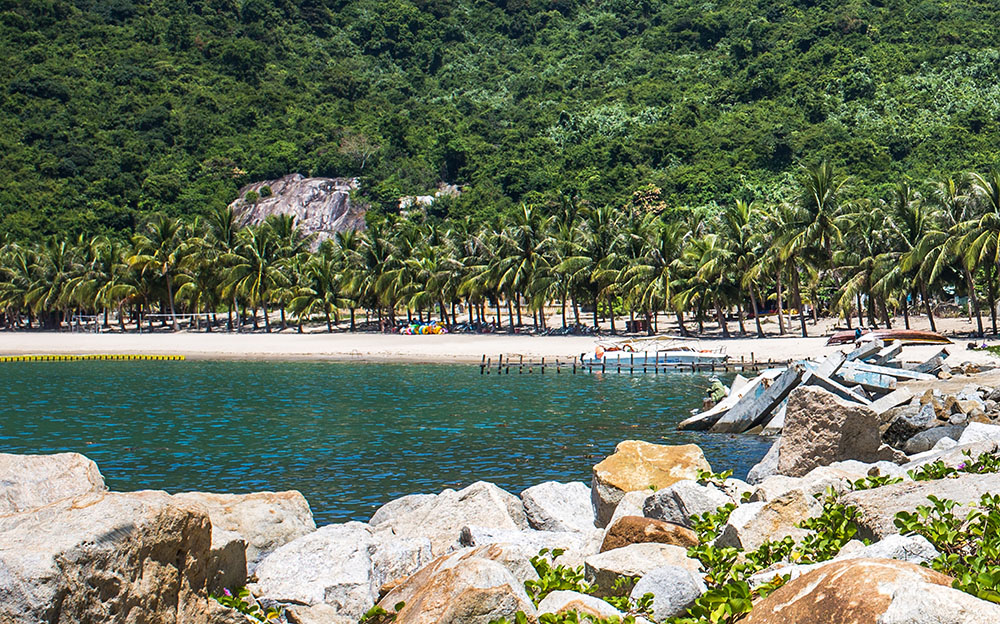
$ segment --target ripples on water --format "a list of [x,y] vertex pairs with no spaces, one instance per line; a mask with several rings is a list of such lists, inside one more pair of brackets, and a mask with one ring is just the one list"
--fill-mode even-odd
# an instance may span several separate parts
[[717,471],[730,468],[740,477],[764,455],[771,441],[758,437],[677,432],[673,426],[701,402],[709,376],[686,373],[663,375],[528,375],[480,376],[478,366],[358,364],[315,362],[69,362],[5,364],[0,389],[0,451],[20,453],[81,452],[97,462],[111,490],[155,489],[247,492],[265,490],[299,489],[309,500],[318,524],[367,519],[379,505],[405,494],[459,488],[477,480],[489,480],[514,493],[545,480],[589,480],[591,467],[625,438],[668,444],[697,443]]

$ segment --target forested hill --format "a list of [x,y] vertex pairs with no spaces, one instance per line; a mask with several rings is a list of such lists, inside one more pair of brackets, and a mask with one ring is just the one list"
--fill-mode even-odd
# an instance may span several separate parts
[[0,136],[0,238],[129,229],[140,214],[152,211],[191,215],[232,200],[239,185],[296,171],[309,175],[362,177],[366,198],[387,210],[399,195],[425,193],[442,181],[467,186],[467,193],[441,210],[453,215],[487,216],[520,201],[544,203],[556,193],[577,194],[596,203],[619,203],[645,183],[659,185],[669,206],[719,204],[749,192],[764,198],[783,192],[800,164],[829,159],[855,178],[855,192],[877,196],[904,174],[919,183],[936,175],[995,166],[1000,108],[1000,6],[989,0],[820,0],[602,0],[192,0],[0,0],[2,130]]

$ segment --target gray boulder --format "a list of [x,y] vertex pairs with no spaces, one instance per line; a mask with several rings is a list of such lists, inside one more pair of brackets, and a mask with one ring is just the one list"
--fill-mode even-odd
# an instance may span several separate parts
[[683,480],[657,492],[647,500],[643,508],[644,516],[688,527],[692,526],[690,519],[691,515],[699,515],[715,510],[724,505],[734,502],[731,498],[712,485],[702,485],[690,480]]
[[411,574],[431,560],[430,540],[413,538],[393,538],[377,534],[367,525],[356,521],[344,524],[328,525],[280,547],[261,561],[256,570],[257,583],[253,586],[255,595],[281,603],[313,605],[326,603],[343,616],[358,618],[377,601],[380,587],[385,583]]
[[259,492],[247,494],[223,494],[199,492],[176,493],[175,498],[185,504],[199,506],[209,514],[213,528],[239,534],[246,542],[247,573],[252,574],[261,559],[279,547],[317,529],[308,503],[301,493],[295,490],[280,492]]
[[646,490],[629,492],[624,495],[617,506],[605,530],[607,530],[622,518],[628,516],[642,516],[644,508],[647,502],[651,500],[654,495],[653,490]]
[[801,476],[818,466],[849,459],[871,462],[886,458],[880,450],[879,422],[876,413],[866,406],[846,401],[831,393],[817,387],[803,386],[793,391],[789,397],[785,424],[779,454],[779,473],[791,476]]
[[654,569],[666,566],[676,566],[697,572],[700,564],[697,560],[687,557],[687,549],[677,546],[654,543],[639,543],[589,556],[585,561],[585,579],[597,587],[595,595],[602,596],[610,594],[616,580],[620,577],[643,577]]
[[915,455],[910,462],[900,467],[907,472],[916,469],[924,465],[940,461],[951,467],[956,467],[971,460],[976,460],[982,453],[996,453],[1000,447],[997,442],[987,440],[952,446],[941,450],[934,450]]
[[656,622],[662,622],[668,618],[682,615],[707,588],[699,574],[686,567],[666,566],[650,570],[632,589],[630,596],[633,600],[638,600],[648,593],[653,594],[652,619]]
[[460,535],[460,544],[465,547],[472,547],[493,544],[512,544],[518,546],[524,552],[534,557],[542,549],[560,549],[579,553],[594,554],[599,551],[604,532],[594,527],[587,533],[572,531],[538,531],[534,530],[516,531],[483,527],[466,527],[462,528]]
[[940,426],[934,427],[920,432],[909,438],[901,448],[909,455],[925,452],[933,449],[937,442],[944,438],[949,438],[956,440],[961,436],[967,426],[961,425],[949,424],[951,425]]
[[890,535],[875,543],[858,549],[848,553],[842,553],[834,559],[862,558],[879,559],[890,559],[909,562],[917,564],[922,564],[932,560],[940,554],[927,539],[919,535],[896,535]]
[[752,467],[748,473],[746,481],[751,485],[757,485],[768,477],[778,474],[778,463],[781,438],[779,437],[771,446],[768,451],[759,463]]
[[0,516],[32,509],[60,500],[90,493],[102,492],[106,490],[103,478],[94,462],[79,453],[62,453],[47,455],[24,455],[0,453]]
[[607,602],[597,597],[572,591],[555,591],[546,596],[539,604],[537,610],[538,615],[549,614],[559,614],[571,612],[575,612],[581,615],[588,615],[603,619],[617,618],[621,621],[626,615]]
[[592,531],[596,526],[592,505],[590,488],[581,482],[561,483],[550,481],[526,489],[521,494],[521,498],[529,525],[534,529],[546,531]]
[[459,540],[462,528],[468,526],[510,530],[523,530],[529,528],[521,500],[493,484],[485,482],[477,482],[459,491],[447,489],[435,496],[405,497],[399,501],[395,501],[379,509],[369,523],[381,532],[389,532],[398,537],[429,538],[435,555],[444,554],[460,546]]
[[221,594],[224,589],[235,589],[245,586],[247,578],[246,541],[237,533],[213,527],[211,533],[211,543],[208,567],[209,574],[207,585],[209,593]]
[[731,546],[748,551],[757,550],[764,542],[780,540],[789,535],[798,541],[808,533],[797,525],[805,520],[820,515],[823,506],[812,496],[800,489],[793,489],[768,502],[750,503],[742,505],[733,511],[716,542],[720,546]]
[[893,447],[903,449],[909,439],[939,424],[934,408],[930,404],[926,404],[917,409],[910,408],[899,413],[891,422],[882,435],[883,441]]
[[991,442],[1000,443],[1000,425],[994,425],[976,422],[973,422],[968,424],[961,436],[957,440],[960,446],[977,442]]
[[28,511],[0,516],[0,621],[11,624],[35,624],[46,622],[93,624],[109,622],[155,622],[159,624],[207,624],[209,608],[206,596],[211,529],[208,516],[202,510],[181,506],[165,492],[148,491],[129,493],[91,493],[64,499]]

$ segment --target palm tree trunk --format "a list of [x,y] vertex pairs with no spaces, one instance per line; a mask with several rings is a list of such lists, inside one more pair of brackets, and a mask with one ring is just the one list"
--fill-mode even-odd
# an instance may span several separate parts
[[616,334],[615,323],[615,313],[613,307],[613,301],[609,297],[608,303],[610,322],[610,329],[612,334]]
[[567,327],[566,306],[566,300],[564,295],[561,301],[561,316],[562,326],[564,329]]
[[799,279],[797,271],[793,271],[792,276],[792,295],[798,307],[801,327],[802,337],[808,337],[808,332],[807,328],[806,315],[801,296]]
[[265,329],[266,332],[270,333],[269,314],[266,298],[262,298],[261,305],[264,319]]
[[864,327],[863,308],[860,293],[860,291],[856,293],[856,301],[857,305],[858,319],[859,327]]
[[679,330],[682,337],[686,337],[690,335],[685,325],[683,314],[683,312],[678,310],[679,311],[675,311],[676,317],[678,324]]
[[598,297],[595,293],[593,300],[594,305],[593,316],[593,324],[595,329],[599,329],[598,312]]
[[519,327],[523,325],[522,317],[521,302],[521,298],[520,293],[516,293],[515,296],[517,315],[517,323]]
[[779,271],[777,278],[777,301],[778,309],[779,331],[779,335],[785,335],[786,330],[785,325],[783,310],[784,305],[782,283]]
[[904,293],[902,300],[902,308],[904,319],[904,325],[906,329],[910,329],[909,315],[908,304],[908,293]]
[[976,296],[974,279],[970,270],[964,267],[964,271],[968,287],[970,301],[975,313],[979,337],[985,336],[980,307]]
[[281,330],[287,329],[286,317],[285,312],[285,308],[283,304],[281,305],[280,312],[281,326]]
[[740,292],[738,296],[737,302],[738,316],[738,323],[741,335],[746,335],[746,331],[744,321],[744,311],[742,305],[742,292]]
[[755,290],[751,285],[750,294],[752,308],[754,315],[757,337],[762,338],[764,337],[764,333],[762,329],[762,325],[760,320],[760,316]]
[[574,315],[575,324],[578,326],[580,325],[580,313],[579,306],[577,301],[574,296],[572,299],[572,307]]
[[997,314],[996,310],[997,292],[996,284],[997,270],[997,266],[993,265],[988,270],[988,295],[990,308],[992,331],[995,336],[998,332],[997,325]]
[[353,333],[356,329],[355,316],[356,311],[354,307],[350,307],[350,329]]
[[716,295],[715,300],[715,307],[717,319],[724,338],[730,338],[730,335],[724,313],[718,298]]
[[507,300],[507,306],[509,321],[508,332],[513,333],[515,328],[513,314],[513,304],[509,297]]
[[[332,322],[330,314],[328,309],[324,309],[326,324],[328,329],[328,333],[332,333]],[[300,325],[301,328],[301,322]]]
[[179,328],[174,307],[174,300],[172,286],[172,279],[169,273],[166,276],[168,296],[172,321],[173,331],[178,331]]

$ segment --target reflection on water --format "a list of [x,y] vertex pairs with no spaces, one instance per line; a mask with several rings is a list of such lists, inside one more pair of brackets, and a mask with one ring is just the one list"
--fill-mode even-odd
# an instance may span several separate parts
[[701,402],[709,376],[684,373],[665,375],[540,375],[480,376],[478,366],[358,364],[313,362],[188,362],[50,362],[4,364],[0,393],[0,451],[21,453],[82,452],[97,462],[110,488],[220,491],[299,490],[309,499],[318,524],[368,518],[377,506],[405,494],[461,487],[477,480],[489,480],[514,493],[545,480],[589,480],[591,466],[612,451],[622,439],[639,439],[666,444],[697,443],[717,470],[732,468],[741,477],[766,451],[770,441],[756,437],[677,432],[673,426]]

